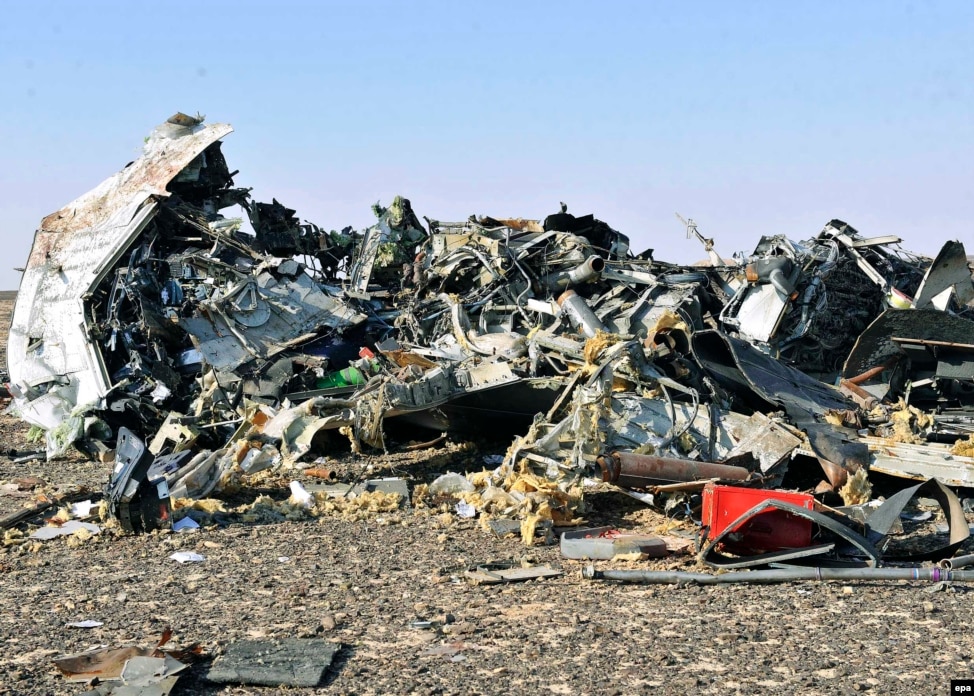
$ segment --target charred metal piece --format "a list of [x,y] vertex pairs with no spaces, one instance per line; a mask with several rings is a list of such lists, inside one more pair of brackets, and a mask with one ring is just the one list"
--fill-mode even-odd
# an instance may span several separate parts
[[692,336],[692,347],[697,360],[721,383],[743,395],[752,406],[763,409],[782,407],[797,421],[814,420],[814,415],[821,415],[830,410],[844,410],[854,408],[853,404],[836,390],[796,369],[765,354],[743,340],[733,338],[717,331],[700,331]]
[[904,396],[910,403],[932,410],[964,408],[974,410],[974,321],[929,307],[925,309],[903,310],[889,309],[879,317],[860,335],[843,368],[843,376],[847,379],[856,379],[860,388],[879,398],[894,402]]
[[172,527],[169,488],[165,478],[165,466],[154,468],[155,458],[142,440],[126,428],[121,428],[118,437],[115,466],[105,493],[109,506],[109,514],[118,519],[123,529],[130,532],[139,533]]
[[831,381],[859,333],[888,306],[909,306],[911,297],[916,291],[929,260],[890,247],[900,241],[897,237],[864,239],[849,224],[833,219],[815,239],[795,243],[783,236],[763,237],[752,255],[742,261],[746,284],[738,287],[720,311],[720,326],[733,336],[746,340],[761,350],[826,381]]

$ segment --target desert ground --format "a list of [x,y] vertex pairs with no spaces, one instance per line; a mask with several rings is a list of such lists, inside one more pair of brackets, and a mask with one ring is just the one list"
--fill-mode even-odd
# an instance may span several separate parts
[[[516,537],[501,539],[483,530],[477,520],[460,519],[444,508],[350,516],[337,514],[299,520],[224,513],[196,532],[129,535],[109,526],[92,539],[59,538],[25,543],[18,535],[36,530],[38,520],[16,526],[0,552],[2,585],[0,695],[82,694],[89,686],[66,682],[51,660],[99,646],[154,646],[168,626],[173,631],[170,647],[200,646],[202,655],[180,678],[172,694],[273,694],[281,688],[214,684],[205,679],[210,665],[236,641],[264,637],[301,638],[341,646],[318,688],[287,688],[293,694],[589,694],[880,693],[885,694],[948,693],[951,679],[970,678],[974,661],[972,594],[963,584],[932,593],[924,583],[804,582],[778,585],[668,586],[621,585],[581,578],[584,562],[562,559],[558,544],[527,547]],[[83,487],[101,492],[111,466],[75,455],[60,461],[22,460],[39,445],[28,440],[28,426],[9,413],[0,417],[0,516]],[[342,480],[399,475],[412,485],[428,483],[445,471],[480,471],[485,455],[504,453],[509,441],[453,441],[422,451],[371,455],[336,452],[331,462]],[[689,524],[671,530],[664,516],[615,491],[594,489],[586,523],[639,532],[693,533]],[[471,585],[462,570],[492,560],[556,566],[565,572],[560,577],[497,585]],[[291,479],[312,480],[288,471],[225,495],[228,511],[265,495],[283,502]],[[599,566],[695,570],[692,553],[648,561],[602,562]],[[181,565],[169,557],[177,550],[198,551],[206,560]],[[9,292],[0,299],[0,330],[5,335],[13,300]],[[87,619],[103,623],[94,629],[74,628],[65,624]]]

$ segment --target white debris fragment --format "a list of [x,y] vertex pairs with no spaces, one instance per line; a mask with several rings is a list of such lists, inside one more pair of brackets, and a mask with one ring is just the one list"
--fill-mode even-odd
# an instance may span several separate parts
[[462,518],[472,518],[476,516],[477,512],[475,506],[465,501],[460,501],[455,505],[455,510],[458,516]]
[[150,396],[154,404],[162,404],[172,393],[170,389],[160,382],[156,384],[155,388],[151,391]]
[[40,540],[49,540],[61,536],[69,536],[82,529],[93,535],[100,533],[101,529],[98,525],[82,522],[75,520],[71,520],[60,526],[47,526],[40,528],[31,534],[29,538]]
[[290,503],[301,507],[310,508],[313,506],[313,499],[311,495],[303,486],[300,482],[295,481],[291,481],[289,485],[291,491],[291,495],[289,499]]
[[73,517],[82,519],[89,517],[94,506],[93,502],[90,499],[70,504],[70,512]]
[[454,495],[464,492],[471,492],[475,490],[475,486],[461,474],[453,472],[449,472],[442,475],[432,482],[429,487],[429,492],[433,495]]
[[199,529],[200,525],[191,517],[184,517],[173,523],[172,527],[173,531],[178,532],[194,531]]
[[205,560],[205,557],[201,554],[195,552],[183,551],[178,551],[169,556],[169,558],[180,563],[195,562],[201,562]]
[[95,628],[103,626],[103,622],[95,620],[81,620],[83,621],[70,622],[65,625],[69,627],[87,629]]
[[628,491],[624,491],[625,494],[648,505],[654,505],[655,498],[653,494],[644,492],[634,491],[630,491],[626,490]]

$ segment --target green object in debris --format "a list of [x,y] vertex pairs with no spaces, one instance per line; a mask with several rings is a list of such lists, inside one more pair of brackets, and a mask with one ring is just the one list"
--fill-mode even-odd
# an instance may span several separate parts
[[367,382],[367,377],[357,368],[352,365],[344,369],[330,373],[317,381],[316,388],[323,389],[352,386],[363,385]]

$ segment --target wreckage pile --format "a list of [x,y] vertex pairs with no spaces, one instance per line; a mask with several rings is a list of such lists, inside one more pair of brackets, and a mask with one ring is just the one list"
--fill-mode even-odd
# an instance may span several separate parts
[[[178,114],[152,132],[140,158],[90,192],[41,221],[20,288],[8,343],[9,386],[19,416],[44,431],[49,459],[74,446],[115,465],[106,492],[110,511],[128,530],[143,531],[170,524],[171,500],[206,498],[232,479],[267,470],[305,466],[333,447],[386,450],[396,428],[409,427],[411,440],[437,440],[441,433],[510,432],[514,441],[495,469],[463,477],[446,491],[486,519],[512,518],[528,544],[539,531],[584,521],[584,480],[593,475],[670,507],[689,502],[716,518],[738,491],[764,490],[724,532],[738,535],[734,544],[713,529],[702,555],[717,564],[743,565],[718,555],[718,548],[746,556],[767,551],[874,566],[883,560],[877,548],[905,500],[898,499],[865,526],[820,504],[840,491],[849,505],[870,500],[867,471],[930,482],[906,490],[936,496],[950,521],[949,556],[968,536],[956,496],[947,486],[970,486],[974,475],[974,285],[963,244],[948,242],[934,260],[902,250],[896,237],[866,238],[842,221],[832,220],[811,240],[763,236],[752,253],[725,259],[688,223],[709,254],[709,263],[686,267],[655,259],[652,249],[634,254],[628,238],[602,221],[561,210],[541,220],[473,216],[464,221],[420,220],[405,197],[373,208],[378,222],[364,231],[328,231],[300,220],[284,204],[252,202],[249,189],[236,187],[219,141],[233,129]],[[802,519],[829,539],[797,554],[792,535],[745,543],[740,530],[759,513],[775,524]],[[784,500],[771,494],[782,486],[815,491],[819,497]],[[734,483],[730,494],[712,483]]]

